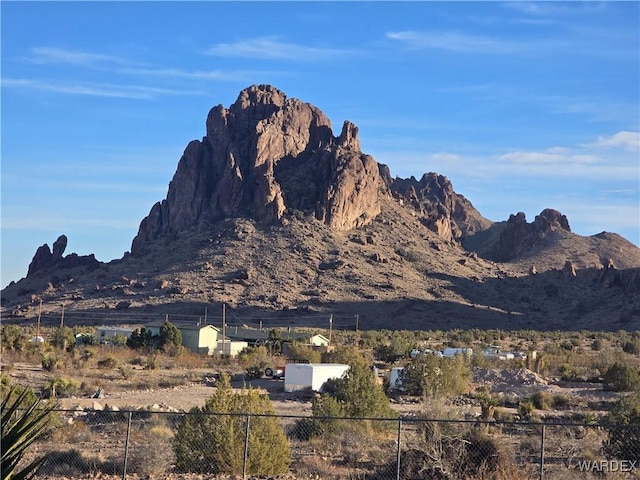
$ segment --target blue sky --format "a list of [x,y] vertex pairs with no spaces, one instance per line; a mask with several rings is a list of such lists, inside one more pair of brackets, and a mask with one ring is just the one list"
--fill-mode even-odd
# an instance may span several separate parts
[[640,139],[640,15],[638,2],[360,2],[294,3],[258,2],[0,2],[1,24],[2,286],[23,277],[37,247],[66,233],[69,242],[66,253],[95,254],[101,262],[121,257],[129,248],[140,222],[156,201],[162,200],[187,142],[204,136],[206,115],[212,106],[233,104],[241,88],[266,82],[325,111],[337,135],[346,118],[359,126],[362,150],[390,167],[393,176],[410,177],[433,171],[448,176],[457,192],[466,196],[485,217],[498,222],[522,210],[530,222],[543,208],[554,208],[567,215],[573,231],[585,236],[611,230],[640,245]]

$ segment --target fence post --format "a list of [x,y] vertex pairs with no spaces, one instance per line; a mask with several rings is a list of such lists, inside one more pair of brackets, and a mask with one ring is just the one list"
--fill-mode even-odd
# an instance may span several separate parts
[[245,432],[244,454],[243,457],[243,471],[242,475],[243,479],[246,479],[246,471],[248,456],[249,437],[250,427],[250,415],[248,414],[246,415]]
[[540,460],[539,461],[539,480],[542,480],[544,476],[544,462],[545,440],[545,425],[544,423],[542,424],[541,435]]
[[131,425],[132,417],[132,411],[129,411],[128,414],[127,429],[126,433],[125,448],[124,454],[123,469],[122,480],[126,480],[127,463],[128,457],[128,453],[130,438]]
[[401,454],[401,432],[402,420],[400,417],[398,420],[397,443],[397,450],[396,461],[397,467],[396,476],[396,480],[400,480],[400,476],[401,472],[400,468]]

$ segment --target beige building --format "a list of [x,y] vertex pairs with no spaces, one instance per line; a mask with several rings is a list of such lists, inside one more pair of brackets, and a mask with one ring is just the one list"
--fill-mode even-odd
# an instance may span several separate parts
[[[237,341],[233,341],[227,338],[224,342],[219,329],[209,324],[197,324],[175,323],[171,322],[180,330],[182,337],[182,345],[186,348],[193,352],[211,355],[215,354],[220,355],[224,354],[226,355],[235,356],[241,351],[248,346],[247,342]],[[153,322],[145,326],[153,335],[159,335],[161,326],[165,322]]]

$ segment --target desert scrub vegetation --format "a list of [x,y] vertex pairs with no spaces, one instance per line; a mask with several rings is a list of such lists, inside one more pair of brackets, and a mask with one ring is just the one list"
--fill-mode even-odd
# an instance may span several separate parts
[[610,458],[615,458],[635,461],[640,462],[640,388],[637,388],[633,393],[622,397],[613,407],[606,419],[608,426],[608,437],[603,446],[606,453]]
[[185,416],[178,427],[174,441],[175,467],[178,472],[186,472],[239,475],[243,473],[244,447],[246,440],[248,445],[247,474],[275,475],[287,472],[291,461],[288,438],[279,423],[270,400],[267,395],[250,388],[243,388],[241,392],[233,392],[228,375],[223,374],[213,395],[206,400],[204,407],[196,407],[190,410],[191,415]]
[[413,359],[403,372],[402,379],[402,386],[409,395],[423,396],[427,398],[438,398],[468,392],[473,375],[468,359],[462,355],[457,355],[452,358],[444,358],[429,354],[420,354]]

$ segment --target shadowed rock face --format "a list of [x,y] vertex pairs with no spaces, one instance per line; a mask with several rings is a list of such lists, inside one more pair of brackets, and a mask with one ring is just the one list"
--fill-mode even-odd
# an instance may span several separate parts
[[454,192],[452,184],[445,176],[434,173],[426,173],[419,181],[412,177],[408,179],[397,178],[391,181],[390,176],[382,175],[391,191],[400,196],[409,203],[419,215],[425,225],[444,239],[451,242],[458,240],[462,237],[489,228],[492,222],[483,217],[464,196]]
[[566,216],[555,210],[551,209],[546,209],[536,216],[534,222],[528,224],[524,213],[520,212],[515,215],[511,214],[506,226],[500,235],[499,241],[495,247],[493,258],[498,261],[508,261],[517,257],[538,244],[550,233],[561,230],[571,232],[569,224]]
[[53,253],[48,244],[44,244],[37,249],[28,268],[27,277],[40,273],[54,270],[59,268],[63,269],[76,267],[80,266],[91,267],[98,265],[99,263],[95,258],[93,254],[84,256],[79,256],[74,253],[63,257],[68,241],[66,235],[60,235],[53,245]]
[[378,166],[374,159],[360,151],[357,126],[345,121],[341,134],[334,138],[329,119],[316,107],[296,99],[287,99],[285,94],[272,86],[261,85],[247,88],[240,93],[236,102],[227,109],[220,105],[210,110],[206,124],[206,136],[200,141],[193,141],[187,146],[170,185],[166,199],[154,205],[149,214],[141,223],[138,234],[132,242],[132,255],[142,254],[147,243],[163,236],[169,236],[195,226],[205,226],[226,217],[247,216],[263,223],[277,222],[289,208],[312,213],[331,228],[346,230],[369,223],[380,211],[378,194],[379,181]]

